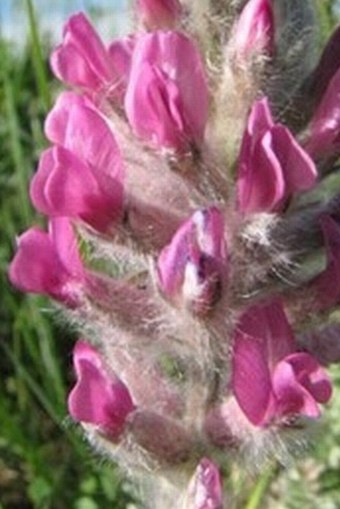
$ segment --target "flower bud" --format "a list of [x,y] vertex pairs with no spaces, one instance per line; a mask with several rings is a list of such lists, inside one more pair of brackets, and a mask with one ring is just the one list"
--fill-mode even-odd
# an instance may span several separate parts
[[248,58],[257,53],[265,53],[272,56],[274,48],[274,20],[272,0],[248,0],[239,17],[234,28],[233,41],[236,54],[239,59],[243,59]]
[[195,212],[193,216],[183,224],[174,236],[170,244],[162,250],[158,259],[157,269],[159,286],[164,295],[172,301],[186,307],[199,314],[203,314],[210,310],[220,296],[221,289],[226,275],[226,256],[224,238],[224,227],[222,214],[216,207]]
[[183,509],[222,509],[223,505],[223,500],[222,483],[219,471],[217,467],[213,462],[206,458],[203,458],[198,465],[189,485],[186,502]]

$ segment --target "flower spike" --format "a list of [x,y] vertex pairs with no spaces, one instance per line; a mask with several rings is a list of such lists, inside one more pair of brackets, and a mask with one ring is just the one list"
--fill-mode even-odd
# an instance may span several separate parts
[[[95,449],[120,464],[138,479],[147,499],[142,504],[153,509],[217,509],[229,506],[222,484],[222,473],[234,472],[243,456],[248,469],[257,471],[271,459],[281,461],[311,439],[310,431],[332,395],[332,384],[324,366],[340,360],[339,333],[335,310],[340,303],[340,263],[339,190],[329,184],[336,176],[340,146],[340,78],[337,28],[313,71],[315,2],[286,0],[134,0],[135,32],[105,45],[84,13],[72,15],[64,27],[63,40],[51,56],[52,71],[70,90],[61,92],[45,121],[45,133],[50,145],[42,154],[30,186],[30,200],[49,222],[48,232],[33,226],[18,239],[18,249],[9,268],[10,282],[23,291],[44,294],[64,305],[66,318],[90,339],[77,341],[73,356],[76,380],[68,399],[68,410]],[[232,506],[244,505],[244,498],[232,493]]]

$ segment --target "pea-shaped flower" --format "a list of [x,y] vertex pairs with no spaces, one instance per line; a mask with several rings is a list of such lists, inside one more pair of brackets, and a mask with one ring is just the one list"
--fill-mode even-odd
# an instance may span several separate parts
[[127,417],[135,408],[129,392],[127,388],[121,380],[113,373],[109,372],[105,365],[104,360],[99,352],[85,341],[81,340],[75,346],[73,356],[74,367],[77,377],[77,381],[68,398],[68,406],[70,414],[75,420],[85,424],[90,424],[94,425],[111,440],[116,441],[123,431]]
[[135,134],[160,148],[182,151],[189,149],[191,144],[198,144],[202,141],[208,116],[208,91],[204,67],[199,51],[193,42],[188,37],[181,33],[172,31],[156,31],[138,38],[133,55],[129,81],[125,101],[125,111],[131,126]]

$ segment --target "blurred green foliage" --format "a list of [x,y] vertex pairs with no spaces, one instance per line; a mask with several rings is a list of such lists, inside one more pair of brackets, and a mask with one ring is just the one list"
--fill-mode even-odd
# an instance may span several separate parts
[[46,145],[43,133],[43,120],[58,86],[49,73],[46,58],[48,41],[40,41],[32,3],[27,0],[26,5],[31,38],[26,48],[22,53],[0,39],[0,236],[0,268],[2,305],[0,311],[0,509],[49,509],[96,509],[106,507],[124,509],[132,499],[131,488],[113,467],[93,456],[78,430],[68,421],[65,403],[67,386],[70,386],[70,353],[72,349],[72,337],[60,324],[55,323],[50,305],[43,297],[22,295],[11,288],[7,278],[7,267],[14,251],[16,235],[41,220],[32,210],[28,196],[28,183],[36,165],[39,155]]

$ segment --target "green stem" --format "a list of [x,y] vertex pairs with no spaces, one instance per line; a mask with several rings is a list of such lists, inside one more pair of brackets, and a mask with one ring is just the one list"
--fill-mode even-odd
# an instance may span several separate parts
[[30,222],[32,215],[31,209],[29,204],[28,195],[27,175],[25,170],[26,164],[22,147],[18,117],[14,97],[13,88],[5,72],[4,78],[4,90],[6,114],[6,119],[8,127],[9,137],[12,159],[16,172],[20,203],[21,210],[23,211],[23,217],[27,225]]
[[244,509],[258,509],[263,499],[275,473],[275,469],[272,467],[266,470],[260,477],[252,491]]
[[14,366],[21,379],[24,380],[30,390],[34,395],[39,402],[42,407],[49,416],[54,422],[57,425],[61,427],[62,415],[58,414],[55,410],[53,406],[50,402],[46,397],[43,390],[39,385],[32,377],[20,361],[17,360],[17,359],[9,347],[4,343],[2,343],[1,346],[7,356]]
[[37,21],[32,0],[26,0],[26,6],[29,24],[32,47],[32,56],[34,71],[38,89],[46,112],[50,109],[51,103],[51,98],[49,89],[46,69],[41,46],[40,38],[39,38]]

